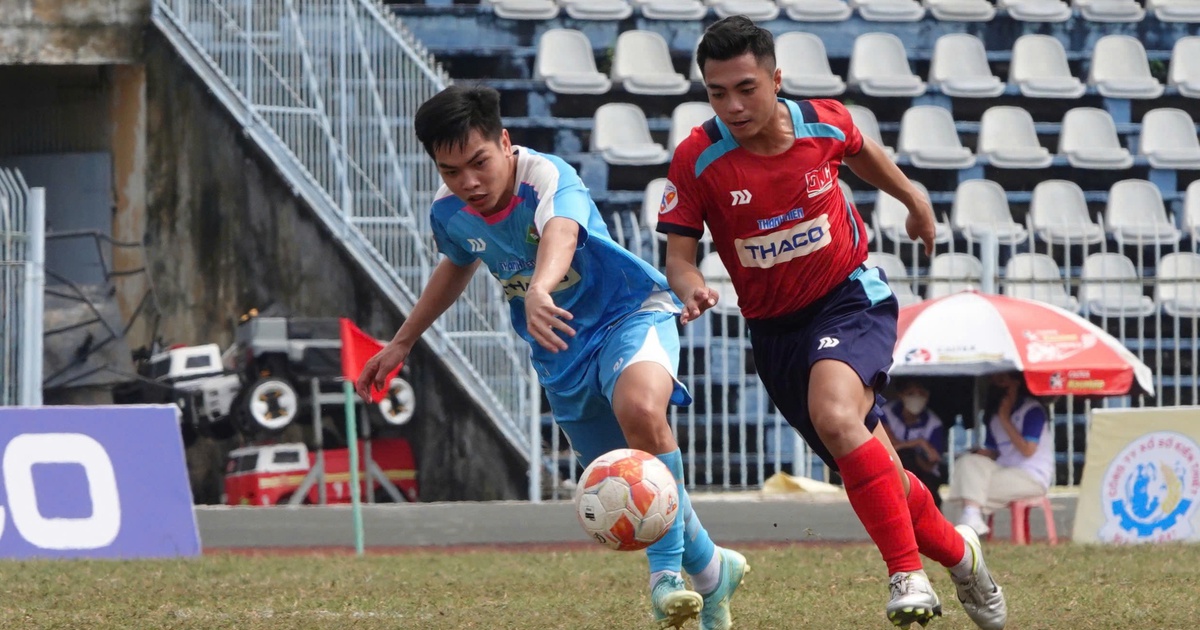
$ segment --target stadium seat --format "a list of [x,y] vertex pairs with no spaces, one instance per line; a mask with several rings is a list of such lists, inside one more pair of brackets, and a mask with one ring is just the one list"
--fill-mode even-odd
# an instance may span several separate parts
[[983,269],[981,261],[973,255],[961,253],[948,253],[935,255],[930,265],[927,299],[934,299],[967,290],[979,290],[983,274]]
[[491,5],[494,14],[500,18],[516,20],[549,20],[558,16],[560,8],[553,0],[483,0],[484,5]]
[[778,17],[779,8],[773,0],[707,0],[706,3],[713,8],[718,17],[723,18],[735,15],[742,15],[756,22],[769,21]]
[[1113,98],[1152,99],[1160,97],[1164,90],[1163,86],[1151,75],[1145,49],[1139,40],[1127,35],[1106,35],[1097,41],[1091,57],[1088,83],[1096,87],[1102,96]]
[[1154,313],[1155,307],[1151,299],[1143,295],[1142,282],[1132,261],[1122,254],[1106,253],[1099,253],[1088,256],[1084,261],[1080,291],[1080,300],[1087,314],[1104,318],[1137,317],[1146,317]]
[[644,18],[656,20],[668,20],[693,21],[703,19],[708,13],[708,7],[698,0],[634,0]]
[[923,300],[920,295],[913,291],[908,270],[900,258],[894,255],[880,252],[872,252],[867,255],[866,265],[870,267],[877,267],[881,269],[886,277],[889,286],[896,297],[900,307],[918,303]]
[[624,0],[558,0],[570,18],[582,20],[624,20],[632,15],[632,7]]
[[547,31],[539,38],[535,66],[535,79],[544,81],[552,92],[564,94],[602,94],[608,92],[611,87],[611,81],[597,70],[590,41],[581,31],[566,29],[552,29]]
[[779,0],[778,4],[785,10],[789,19],[800,22],[833,22],[844,21],[850,18],[852,14],[852,8],[843,0]]
[[1032,116],[1024,107],[996,106],[987,109],[981,117],[980,130],[977,139],[977,154],[987,159],[993,167],[1012,169],[1038,169],[1050,167],[1053,157],[1049,151],[1039,143]]
[[1142,121],[1142,130],[1138,147],[1138,153],[1147,157],[1151,166],[1160,169],[1200,169],[1200,140],[1196,132],[1196,123],[1188,113],[1181,109],[1169,108],[1159,108],[1146,113]]
[[[878,191],[873,214],[873,219],[880,236],[885,236],[894,243],[911,243],[906,231],[905,223],[909,212],[902,202],[883,191]],[[936,226],[935,243],[946,243],[952,238],[952,232],[948,225],[938,222]],[[917,181],[912,181],[913,185],[928,199],[929,194],[925,186]]]
[[1161,194],[1157,186],[1145,180],[1127,179],[1115,183],[1110,190],[1105,215],[1108,229],[1120,246],[1152,247],[1157,246],[1174,246],[1180,241],[1180,232],[1168,218]]
[[[1052,505],[1048,496],[1044,496],[1016,500],[1009,503],[1011,522],[1011,543],[1018,545],[1028,545],[1032,540],[1030,532],[1030,513],[1035,509],[1041,508],[1047,532],[1047,542],[1051,545],[1057,545],[1056,525],[1054,521]],[[994,524],[993,515],[988,515],[988,522],[989,528]],[[987,540],[991,541],[994,528],[987,534]]]
[[1172,50],[1168,73],[1168,84],[1178,89],[1183,96],[1194,98],[1200,98],[1200,36],[1190,36],[1178,39]]
[[778,65],[782,72],[782,88],[785,93],[802,96],[821,97],[839,96],[846,90],[845,82],[831,71],[824,45],[819,37],[808,33],[796,32],[789,32],[781,35],[776,39],[776,53]]
[[595,113],[590,142],[590,150],[600,152],[607,163],[619,165],[646,165],[661,164],[669,160],[669,153],[659,144],[654,142],[650,134],[648,123],[642,110],[635,105],[624,103],[609,103],[599,107]]
[[1200,254],[1185,252],[1168,254],[1162,257],[1157,266],[1154,301],[1158,303],[1163,312],[1173,317],[1194,319],[1200,317]]
[[1200,255],[1192,252],[1180,252],[1165,255],[1158,261],[1154,286],[1154,301],[1163,312],[1172,317],[1183,319],[1200,319]]
[[699,265],[699,269],[709,287],[716,290],[720,297],[718,303],[711,310],[715,313],[721,315],[740,315],[740,308],[738,302],[738,297],[726,268],[717,253],[713,252],[704,256]]
[[994,5],[986,0],[925,0],[924,4],[936,20],[943,21],[978,22],[985,22],[990,21],[995,17],[996,9]]
[[1200,180],[1196,180],[1189,185],[1186,191],[1184,205],[1184,224],[1186,229],[1190,232],[1191,236],[1194,241],[1200,241]]
[[1195,0],[1146,0],[1147,10],[1153,10],[1157,19],[1163,22],[1177,22],[1200,23],[1200,3]]
[[1063,180],[1047,180],[1038,183],[1033,190],[1029,213],[1032,230],[1044,242],[1059,245],[1090,245],[1099,243],[1104,237],[1102,228],[1091,220],[1082,189],[1074,182]]
[[1021,253],[1011,257],[1005,267],[1005,281],[1003,287],[1003,295],[1048,303],[1072,312],[1079,312],[1079,303],[1067,290],[1062,277],[1060,268],[1053,258],[1044,254]]
[[613,55],[611,77],[614,82],[621,82],[626,91],[635,94],[660,95],[680,95],[686,93],[691,87],[689,82],[685,77],[674,70],[666,40],[657,31],[631,30],[624,32],[618,37]]
[[951,225],[960,232],[969,243],[979,242],[985,233],[993,233],[1000,245],[1014,246],[1024,242],[1029,238],[1026,230],[1021,224],[1014,222],[1005,190],[997,182],[976,179],[962,182],[957,188],[951,210]]
[[957,134],[953,118],[949,110],[938,106],[927,105],[912,107],[906,110],[902,117],[898,142],[898,151],[901,156],[907,156],[915,167],[919,168],[938,169],[960,169],[969,168],[975,165],[975,156],[971,151],[963,146]]
[[672,113],[671,124],[668,140],[668,151],[672,153],[675,149],[692,131],[695,127],[699,126],[716,115],[710,104],[704,100],[699,102],[687,102],[677,105]]
[[887,155],[894,159],[895,155],[895,150],[883,142],[880,131],[878,122],[873,112],[869,109],[863,106],[850,104],[846,106],[849,113],[855,126],[864,137],[869,137],[882,147]]
[[1071,8],[1066,4],[1058,0],[1000,0],[999,6],[1006,10],[1011,18],[1018,21],[1035,22],[1063,22],[1069,20],[1072,15]]
[[1084,169],[1111,170],[1121,170],[1130,168],[1133,164],[1133,158],[1127,149],[1120,145],[1114,121],[1108,112],[1100,108],[1080,107],[1069,110],[1064,116],[1059,138],[1058,153],[1066,155],[1067,159],[1071,166]]
[[914,0],[850,0],[850,5],[857,10],[861,18],[868,21],[889,22],[912,22],[919,21],[924,18],[926,10],[923,6]]
[[1085,20],[1094,22],[1117,23],[1134,23],[1142,21],[1145,16],[1145,9],[1134,0],[1074,0],[1073,5],[1078,10]]
[[1086,86],[1077,78],[1071,74],[1064,49],[1061,43],[1053,37],[1045,35],[1028,34],[1020,37],[1014,42],[1008,82],[1016,84],[1024,96],[1032,98],[1042,98],[1075,99],[1080,97],[1086,92]]
[[903,42],[896,35],[879,32],[868,32],[857,37],[852,50],[849,72],[849,84],[867,95],[882,97],[913,97],[925,94],[925,83],[911,70]]
[[993,75],[987,61],[986,52],[981,39],[969,34],[948,34],[940,37],[935,44],[929,75],[929,83],[943,93],[953,97],[982,98],[995,98],[1005,91],[1005,84],[997,77]]

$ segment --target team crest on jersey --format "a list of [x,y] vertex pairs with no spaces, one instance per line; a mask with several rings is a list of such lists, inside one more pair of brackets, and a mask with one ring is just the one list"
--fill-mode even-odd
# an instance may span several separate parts
[[537,225],[531,224],[528,229],[525,239],[527,243],[531,244],[536,245],[540,243],[540,236],[535,226]]
[[833,182],[832,169],[827,161],[821,166],[805,174],[805,178],[807,189],[807,197],[812,198],[818,196],[827,192],[833,188]]
[[667,214],[676,208],[678,201],[678,195],[676,187],[673,183],[668,180],[665,186],[663,197],[660,203],[659,214]]

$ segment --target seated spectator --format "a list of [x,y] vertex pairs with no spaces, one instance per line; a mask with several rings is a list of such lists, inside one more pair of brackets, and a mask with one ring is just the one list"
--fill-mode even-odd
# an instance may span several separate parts
[[927,407],[930,395],[928,389],[915,379],[900,383],[898,398],[882,406],[885,426],[904,468],[910,471],[928,487],[939,511],[942,503],[939,488],[942,482],[941,463],[945,442],[945,433],[942,421],[934,412]]
[[988,533],[987,517],[1014,500],[1044,496],[1051,485],[1055,467],[1053,438],[1047,410],[1025,387],[1021,373],[994,374],[990,379],[994,390],[989,397],[987,435],[984,448],[974,450],[958,458],[951,480],[951,496],[963,500],[963,511],[959,522],[971,527],[981,535]]

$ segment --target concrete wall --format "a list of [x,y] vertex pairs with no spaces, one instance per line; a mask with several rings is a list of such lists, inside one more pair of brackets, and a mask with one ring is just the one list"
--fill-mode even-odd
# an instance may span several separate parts
[[[269,163],[259,153],[162,36],[151,30],[145,40],[145,176],[145,240],[150,270],[163,320],[159,333],[167,342],[231,342],[236,317],[250,309],[272,306],[290,314],[310,316],[347,316],[375,336],[388,339],[402,320],[352,264],[316,217],[299,201]],[[525,496],[526,472],[485,417],[469,404],[470,399],[425,347],[418,348],[410,361],[418,408],[410,434],[413,439],[423,500],[519,498]],[[136,155],[117,157],[115,165],[137,160]]]
[[149,23],[151,0],[0,0],[0,64],[99,64],[132,63],[140,58],[143,31]]

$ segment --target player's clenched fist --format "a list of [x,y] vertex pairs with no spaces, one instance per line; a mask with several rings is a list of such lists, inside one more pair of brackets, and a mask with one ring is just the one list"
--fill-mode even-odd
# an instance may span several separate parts
[[684,303],[684,307],[680,319],[681,323],[685,324],[698,318],[705,311],[716,305],[719,300],[719,293],[715,290],[706,286],[702,286],[695,289],[690,296],[688,296]]

